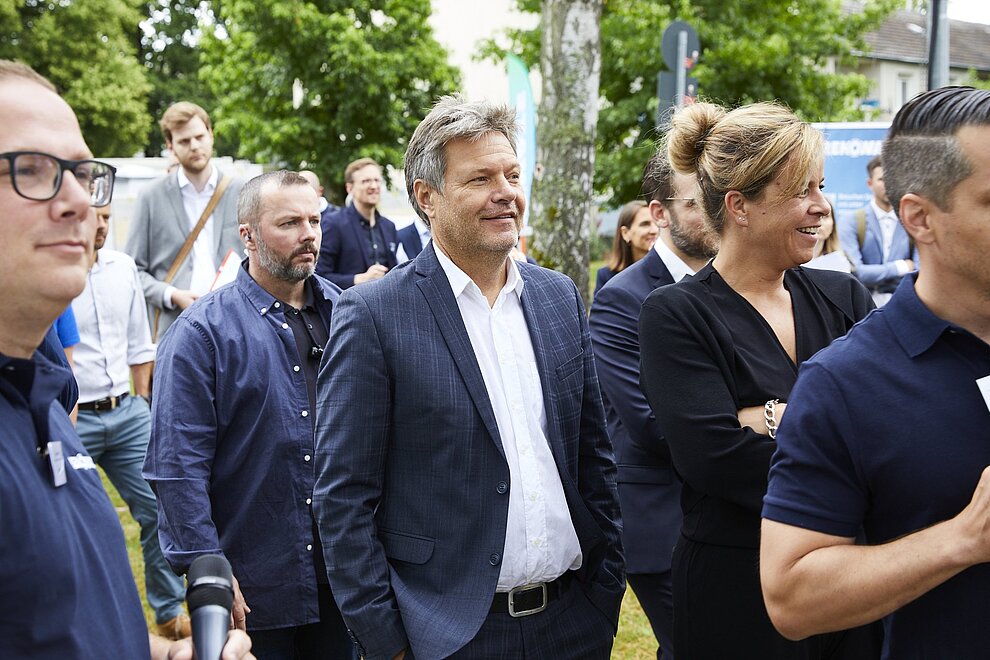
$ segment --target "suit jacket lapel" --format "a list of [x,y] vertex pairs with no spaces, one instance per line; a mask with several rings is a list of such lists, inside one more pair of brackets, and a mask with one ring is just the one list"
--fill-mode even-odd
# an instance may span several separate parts
[[[224,215],[223,211],[227,208],[228,194],[226,191],[219,201],[213,212],[213,252],[217,267],[219,267],[227,253],[220,254],[220,247],[223,243],[223,234],[225,228],[223,222]],[[217,168],[218,172],[217,187],[223,179],[224,173]]]
[[874,238],[876,252],[881,263],[883,260],[884,255],[883,244],[883,235],[879,219],[874,212],[871,205],[868,215],[868,224],[872,226],[873,232],[867,232],[868,235],[872,234],[873,240]]
[[499,451],[504,457],[504,452],[493,410],[480,368],[446,275],[438,261],[431,242],[423,251],[416,260],[417,273],[423,277],[416,282],[427,301],[433,314],[456,367],[476,408]]
[[651,290],[658,287],[674,283],[673,278],[660,256],[655,249],[651,249],[645,257],[647,271],[650,278]]
[[[189,235],[191,228],[184,205],[181,189],[179,187],[177,177],[177,172],[172,172],[166,181],[167,198],[172,207],[172,214],[178,226],[181,236],[184,238]],[[179,249],[181,242],[176,248],[176,255]]]
[[348,208],[347,213],[351,216],[349,224],[356,241],[355,245],[363,263],[363,268],[368,269],[372,264],[368,256],[368,249],[367,247],[368,237],[363,235],[363,228],[361,225],[363,218],[352,203]]

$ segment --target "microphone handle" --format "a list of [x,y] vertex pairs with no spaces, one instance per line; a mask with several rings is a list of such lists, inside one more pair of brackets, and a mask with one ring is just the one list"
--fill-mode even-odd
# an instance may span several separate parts
[[191,618],[192,636],[195,655],[195,660],[219,660],[223,648],[226,642],[230,625],[230,611],[219,605],[203,605],[190,613]]

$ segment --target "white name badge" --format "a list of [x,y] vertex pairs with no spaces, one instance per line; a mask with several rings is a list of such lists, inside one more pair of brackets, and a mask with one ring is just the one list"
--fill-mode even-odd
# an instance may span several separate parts
[[74,470],[95,470],[96,466],[93,460],[90,456],[78,453],[76,455],[68,457],[68,462]]
[[989,375],[976,380],[976,383],[979,388],[988,409],[990,409],[990,375]]

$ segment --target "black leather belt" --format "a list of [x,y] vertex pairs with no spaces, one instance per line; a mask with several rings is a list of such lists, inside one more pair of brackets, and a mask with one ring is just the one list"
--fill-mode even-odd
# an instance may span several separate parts
[[129,393],[124,393],[119,396],[112,396],[97,400],[78,404],[78,409],[83,410],[101,412],[111,411],[117,408],[129,395]]
[[546,609],[548,603],[556,599],[565,591],[571,580],[572,573],[568,571],[556,579],[550,582],[538,583],[516,587],[508,592],[496,592],[489,613],[507,613],[513,617],[523,617],[538,613]]

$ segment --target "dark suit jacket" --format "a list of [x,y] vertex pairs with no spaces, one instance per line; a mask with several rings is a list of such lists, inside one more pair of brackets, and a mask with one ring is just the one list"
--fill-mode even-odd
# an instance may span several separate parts
[[858,225],[855,217],[857,212],[847,213],[837,220],[835,231],[839,231],[841,245],[853,268],[853,274],[869,289],[892,293],[903,277],[898,273],[896,261],[902,259],[913,259],[917,265],[917,253],[912,254],[910,239],[900,222],[896,225],[889,255],[889,259],[885,262],[883,258],[883,239],[879,221],[874,213],[872,203],[865,206],[866,228],[862,248],[859,244]]
[[[445,658],[474,638],[489,612],[498,579],[507,523],[509,471],[486,386],[450,285],[430,243],[416,259],[400,265],[388,277],[345,291],[335,307],[329,342],[319,378],[314,509],[325,551],[329,580],[343,617],[367,659],[390,658],[408,645],[417,658]],[[605,425],[591,345],[580,296],[572,281],[552,271],[519,263],[524,284],[522,303],[543,387],[547,435],[584,558],[575,582],[609,621],[616,623],[624,586],[614,460]]]
[[406,255],[410,260],[416,257],[422,251],[423,247],[417,226],[415,222],[397,231],[397,237],[399,242],[403,247]]
[[[354,274],[363,273],[372,266],[367,231],[361,224],[362,217],[352,203],[327,216],[325,220],[321,219],[322,241],[316,272],[345,290],[354,285]],[[397,232],[392,221],[378,214],[376,226],[380,227],[385,243],[386,261],[382,264],[391,270],[397,263],[395,253],[398,246]]]
[[655,288],[673,283],[673,279],[658,253],[651,249],[644,258],[614,276],[595,296],[590,315],[590,329],[605,405],[609,433],[616,455],[619,495],[624,524],[622,536],[628,574],[660,573],[670,571],[672,551],[681,529],[680,485],[672,467],[669,449],[640,385],[640,349],[638,325],[642,303]]

